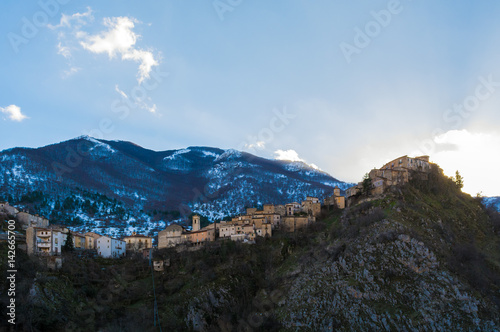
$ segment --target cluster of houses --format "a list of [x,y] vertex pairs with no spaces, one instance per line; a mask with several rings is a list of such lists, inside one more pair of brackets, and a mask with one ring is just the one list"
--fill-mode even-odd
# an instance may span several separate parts
[[83,234],[69,230],[66,226],[49,225],[46,227],[28,227],[26,230],[26,250],[28,255],[45,256],[47,259],[48,265],[52,264],[55,268],[59,268],[62,264],[62,260],[61,255],[63,247],[71,235],[74,250],[86,250],[91,251],[101,257],[108,258],[116,258],[125,257],[126,250],[139,251],[152,248],[153,238],[135,233],[120,240],[112,237],[103,235],[93,232],[88,232]]
[[[321,203],[318,198],[312,197],[308,197],[300,203],[294,202],[283,205],[278,205],[268,204],[264,204],[261,211],[256,208],[247,208],[245,214],[233,218],[229,221],[222,221],[213,223],[201,229],[200,216],[194,215],[192,222],[192,229],[190,232],[178,224],[173,224],[158,233],[158,249],[172,247],[182,245],[195,246],[199,246],[204,243],[216,241],[216,239],[238,241],[250,242],[254,241],[257,236],[265,237],[267,236],[271,237],[274,230],[279,229],[288,232],[294,232],[309,225],[314,222],[321,213]],[[325,205],[332,205],[342,209],[345,208],[345,197],[341,195],[340,188],[335,187],[333,196],[324,200]]]
[[0,202],[0,212],[5,214],[9,217],[13,217],[16,221],[26,233],[26,250],[29,255],[52,256],[60,256],[63,248],[69,236],[72,236],[73,248],[77,250],[94,250],[99,256],[107,258],[113,258],[124,257],[127,251],[134,251],[138,252],[153,247],[153,237],[133,233],[132,235],[119,239],[93,232],[82,233],[71,231],[68,227],[57,225],[51,225],[48,219],[42,216],[34,215],[24,211],[19,211],[7,202]]
[[22,229],[26,230],[28,227],[32,226],[45,227],[49,225],[49,220],[45,217],[37,214],[33,215],[29,213],[24,211],[20,211],[16,208],[12,206],[7,202],[0,202],[0,211],[6,214],[7,216],[12,217],[21,225]]
[[126,256],[126,250],[138,252],[143,250],[152,248],[154,238],[134,233],[121,239],[117,239],[109,236],[103,235],[93,232],[88,232],[83,234],[69,230],[66,226],[49,225],[48,227],[28,227],[26,230],[26,242],[28,255],[56,256],[61,254],[62,248],[70,235],[73,241],[73,246],[75,250],[92,250],[96,252],[98,256],[106,258],[118,258]]
[[[245,214],[235,217],[228,221],[216,222],[202,228],[200,216],[196,215],[192,217],[192,229],[188,230],[174,223],[158,233],[158,249],[182,245],[195,248],[200,246],[207,242],[212,242],[219,239],[248,242],[253,242],[257,236],[266,237],[271,237],[274,230],[279,229],[288,232],[294,232],[309,225],[314,222],[321,212],[321,204],[318,198],[308,197],[302,203],[294,202],[282,205],[265,204],[261,210],[254,208],[248,208]],[[111,237],[93,232],[81,233],[72,231],[67,227],[59,225],[51,225],[48,219],[42,216],[32,215],[26,212],[20,212],[6,202],[0,202],[0,212],[6,213],[17,221],[26,232],[26,250],[29,255],[56,257],[60,256],[69,236],[71,236],[74,250],[92,250],[99,256],[106,258],[115,258],[124,257],[127,251],[143,252],[148,251],[153,247],[153,237],[134,233],[121,239]],[[340,189],[336,186],[333,196],[325,199],[324,204],[329,205],[334,205],[340,208],[345,208],[345,198],[340,194]]]

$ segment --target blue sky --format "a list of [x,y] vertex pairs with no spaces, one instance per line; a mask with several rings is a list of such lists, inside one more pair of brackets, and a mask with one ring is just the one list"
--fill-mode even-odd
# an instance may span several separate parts
[[465,190],[471,194],[500,195],[500,181],[496,173],[500,162],[500,62],[500,4],[494,1],[472,2],[398,0],[384,1],[250,1],[244,0],[188,1],[97,1],[45,0],[29,2],[6,0],[0,4],[1,12],[8,13],[0,22],[0,72],[2,79],[0,93],[0,150],[16,146],[37,147],[88,134],[98,138],[127,140],[157,151],[198,145],[241,149],[268,158],[302,159],[345,181],[359,181],[365,172],[401,155],[429,154],[451,176],[457,168],[465,178]]

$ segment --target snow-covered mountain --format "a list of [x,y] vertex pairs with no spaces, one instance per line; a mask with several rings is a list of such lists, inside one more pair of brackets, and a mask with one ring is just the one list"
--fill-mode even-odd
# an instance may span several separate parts
[[486,197],[484,198],[483,199],[483,204],[488,207],[492,207],[496,209],[496,210],[500,212],[500,197]]
[[131,142],[102,140],[84,136],[36,149],[24,148],[14,148],[0,152],[0,198],[31,208],[35,212],[46,215],[56,222],[73,225],[82,230],[96,229],[113,234],[135,230],[152,232],[163,227],[172,220],[183,219],[192,212],[197,212],[213,220],[240,213],[248,206],[256,206],[268,203],[280,204],[293,201],[301,201],[308,195],[322,198],[331,194],[336,184],[343,190],[352,185],[341,181],[304,163],[264,159],[244,152],[207,147],[190,147],[178,150],[154,151],[143,148]]

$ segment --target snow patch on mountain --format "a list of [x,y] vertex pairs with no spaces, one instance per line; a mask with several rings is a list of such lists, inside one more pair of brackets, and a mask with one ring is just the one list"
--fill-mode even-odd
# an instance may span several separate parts
[[238,151],[233,149],[227,149],[229,150],[225,150],[225,152],[216,158],[215,162],[219,162],[225,160],[236,159],[241,157],[242,156],[241,152]]
[[483,204],[488,207],[492,207],[496,209],[496,210],[500,212],[500,196],[496,196],[498,197],[484,197],[483,200]]
[[109,145],[89,136],[83,136],[82,138],[86,139],[86,140],[91,142],[95,144],[94,145],[88,152],[96,150],[95,151],[101,154],[104,153],[114,153],[118,152]]
[[215,153],[211,151],[202,150],[203,155],[206,157],[212,157],[217,158],[221,155],[216,153]]
[[177,157],[182,155],[183,154],[191,152],[191,150],[189,149],[180,149],[182,150],[177,150],[170,155],[164,158],[164,160],[168,161],[169,160],[173,160],[177,158]]
[[301,171],[305,171],[309,173],[308,175],[318,173],[318,170],[313,168],[309,165],[303,162],[299,161],[295,161],[284,165],[284,168],[289,171],[297,172]]
[[338,186],[340,190],[345,190],[355,185],[356,184],[351,183],[347,183],[335,181],[323,181],[322,184],[329,186],[333,188],[336,186]]
[[[13,162],[18,161],[22,161],[26,160],[26,157],[24,155],[16,154],[5,154],[1,157],[1,161],[4,162],[9,161]],[[10,150],[12,150],[11,148]]]
[[124,190],[115,190],[114,193],[119,196],[122,197],[129,197],[137,200],[141,200],[146,201],[147,199],[147,198],[141,195],[140,195],[136,192],[128,192]]

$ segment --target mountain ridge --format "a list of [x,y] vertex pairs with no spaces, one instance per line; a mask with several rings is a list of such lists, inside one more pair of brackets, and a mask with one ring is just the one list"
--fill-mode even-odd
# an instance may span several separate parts
[[[207,216],[212,221],[243,212],[244,207],[261,205],[267,203],[279,204],[302,200],[307,196],[327,197],[336,185],[345,190],[350,185],[304,163],[268,159],[232,149],[221,149],[212,147],[196,146],[173,150],[157,151],[144,148],[132,142],[97,139],[87,136],[80,137],[38,148],[12,148],[0,152],[0,190],[5,199],[32,209],[37,213],[47,215],[56,222],[63,222],[83,230],[88,229],[105,231],[105,227],[112,227],[116,232],[125,231],[155,232],[173,220],[184,220],[193,212]],[[43,193],[43,199],[25,204],[21,198],[35,191]],[[176,211],[180,214],[178,219],[156,217],[154,211]],[[80,220],[73,221],[76,215]]]

